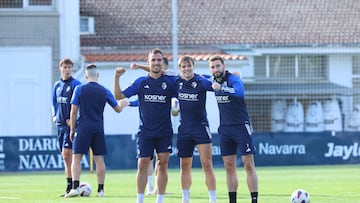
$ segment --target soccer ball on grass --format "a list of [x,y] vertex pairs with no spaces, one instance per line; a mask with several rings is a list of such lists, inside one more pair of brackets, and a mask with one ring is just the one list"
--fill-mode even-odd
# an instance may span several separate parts
[[298,189],[294,191],[291,196],[291,203],[309,203],[310,201],[310,197],[309,193],[302,189]]
[[83,182],[81,184],[80,182],[79,188],[79,192],[80,196],[84,196],[86,197],[91,195],[92,188],[91,187],[89,183]]

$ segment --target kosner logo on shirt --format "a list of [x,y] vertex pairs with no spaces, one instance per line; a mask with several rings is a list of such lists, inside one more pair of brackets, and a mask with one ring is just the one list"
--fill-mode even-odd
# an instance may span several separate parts
[[147,102],[153,102],[162,103],[166,103],[166,96],[162,95],[144,95],[144,101]]
[[178,97],[180,100],[194,101],[198,101],[198,94],[181,93],[180,93],[179,92]]

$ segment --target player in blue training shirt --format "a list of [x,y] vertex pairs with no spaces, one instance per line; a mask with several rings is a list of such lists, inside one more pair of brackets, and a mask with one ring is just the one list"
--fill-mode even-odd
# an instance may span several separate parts
[[[73,142],[72,178],[73,182],[72,189],[65,196],[65,198],[73,197],[79,195],[79,188],[81,168],[81,162],[83,155],[88,153],[90,146],[93,152],[96,168],[98,184],[97,196],[100,197],[104,196],[104,185],[106,169],[103,156],[107,153],[106,142],[105,144],[103,113],[107,102],[118,113],[122,111],[122,106],[118,104],[110,90],[97,83],[99,74],[95,65],[91,64],[86,67],[85,76],[89,83],[77,86],[74,91],[71,101],[71,109],[70,118],[71,122],[70,133],[70,137]],[[77,118],[78,112],[80,117]]]
[[226,170],[227,184],[229,195],[229,203],[236,203],[236,193],[238,186],[238,180],[236,171],[237,149],[240,148],[241,158],[247,174],[247,184],[251,194],[252,203],[257,203],[258,189],[258,178],[256,172],[254,161],[255,148],[252,137],[252,128],[244,97],[245,95],[243,84],[239,77],[232,74],[227,71],[222,57],[218,56],[214,56],[209,59],[209,68],[211,73],[214,77],[214,82],[212,86],[215,91],[215,94],[218,105],[220,117],[220,125],[218,131],[220,138],[220,142],[221,152],[224,164]]
[[194,73],[194,60],[189,56],[184,56],[179,59],[178,66],[180,75],[176,82],[177,82],[177,97],[179,101],[180,111],[180,125],[178,129],[178,137],[177,144],[178,152],[177,154],[180,158],[181,172],[182,200],[183,203],[190,202],[190,189],[192,181],[191,172],[194,148],[197,147],[200,155],[201,164],[205,174],[205,182],[209,193],[210,203],[216,202],[216,180],[212,163],[212,137],[209,128],[206,109],[206,95],[207,91],[213,91],[211,82],[205,78]]
[[67,182],[67,186],[64,194],[61,194],[62,197],[70,191],[72,182],[71,165],[72,157],[72,153],[71,151],[72,147],[72,143],[69,136],[70,130],[70,113],[71,105],[70,103],[71,97],[76,86],[80,84],[80,82],[72,77],[73,63],[71,59],[65,58],[60,61],[59,66],[61,77],[59,81],[55,82],[52,93],[52,118],[57,127],[57,135],[59,144],[59,148],[64,161],[65,174]]
[[124,73],[124,68],[118,68],[115,70],[114,87],[114,93],[116,98],[119,99],[128,98],[134,95],[138,95],[140,122],[137,144],[138,152],[137,190],[137,203],[143,203],[144,199],[144,193],[147,181],[147,170],[154,152],[154,148],[156,150],[159,167],[158,170],[157,184],[158,188],[157,201],[159,203],[163,202],[164,194],[166,190],[166,186],[168,179],[168,166],[169,156],[172,150],[172,143],[173,133],[170,114],[171,102],[171,98],[176,96],[176,91],[175,76],[170,76],[162,75],[163,55],[160,49],[152,49],[148,56],[148,62],[150,66],[150,72],[148,76],[140,77],[132,84],[123,91],[121,89],[119,85],[119,77]]

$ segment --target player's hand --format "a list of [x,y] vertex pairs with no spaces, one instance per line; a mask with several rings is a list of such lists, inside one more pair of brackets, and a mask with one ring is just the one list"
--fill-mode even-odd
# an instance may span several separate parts
[[125,72],[125,69],[123,67],[119,67],[115,69],[115,76],[118,77],[122,76]]
[[212,88],[216,91],[220,91],[221,89],[221,84],[217,83],[219,82],[215,82],[212,84]]
[[138,69],[138,65],[135,63],[131,63],[130,65],[130,69],[133,70],[134,70]]
[[122,108],[130,105],[130,103],[128,99],[126,98],[122,99],[117,103],[122,107]]
[[67,126],[70,126],[71,122],[70,123],[70,119],[66,119],[66,122]]
[[71,142],[73,142],[75,135],[75,131],[71,130],[70,131],[70,138]]

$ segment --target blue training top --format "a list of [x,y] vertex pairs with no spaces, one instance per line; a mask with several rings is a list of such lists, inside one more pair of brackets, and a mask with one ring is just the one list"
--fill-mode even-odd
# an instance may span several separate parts
[[248,113],[247,108],[245,101],[245,93],[243,84],[240,78],[226,71],[226,72],[220,83],[222,87],[221,86],[221,91],[215,91],[215,96],[218,104],[220,117],[220,125],[242,125],[246,122],[250,122],[250,117]]
[[162,75],[157,79],[147,76],[138,78],[128,87],[122,93],[128,98],[135,95],[138,95],[139,110],[140,120],[140,128],[143,136],[157,136],[159,137],[173,135],[170,113],[171,105],[171,98],[176,96],[176,85],[175,83],[177,77],[173,76]]
[[185,133],[190,133],[190,134],[199,129],[199,125],[204,125],[209,126],[208,122],[206,108],[206,91],[213,91],[211,82],[205,78],[202,77],[197,74],[195,74],[193,78],[188,81],[180,78],[180,76],[177,80],[178,92],[178,97],[180,106],[181,118],[180,124],[183,128]]
[[89,129],[94,129],[99,130],[103,129],[103,115],[105,104],[107,103],[114,108],[118,105],[118,104],[113,95],[109,90],[96,82],[90,82],[85,84],[77,86],[74,91],[74,93],[70,103],[79,106],[79,112],[78,125],[85,125],[80,127],[86,127]]
[[70,114],[71,106],[70,101],[74,90],[77,85],[82,84],[77,80],[72,77],[71,77],[67,80],[63,80],[61,79],[55,83],[53,88],[52,95],[52,116],[56,116],[56,125],[66,125],[66,120],[70,118]]

